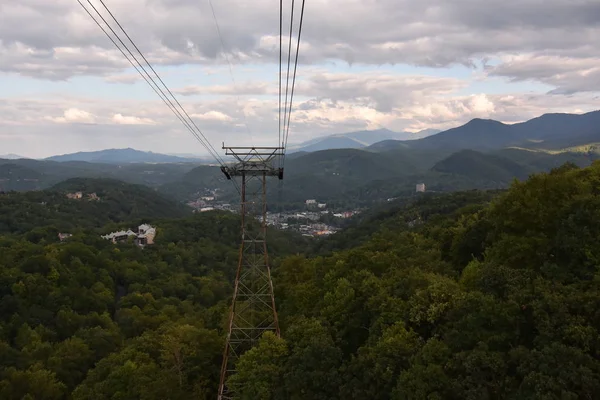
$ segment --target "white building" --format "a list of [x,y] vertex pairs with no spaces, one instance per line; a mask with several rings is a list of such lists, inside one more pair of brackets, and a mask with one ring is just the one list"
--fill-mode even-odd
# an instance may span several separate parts
[[426,190],[425,185],[424,183],[420,183],[416,185],[416,192],[425,192]]
[[58,233],[59,240],[62,242],[63,241],[73,236],[71,235],[73,234],[65,233]]
[[133,236],[137,236],[137,234],[131,230],[130,229],[126,231],[122,231],[112,232],[109,234],[101,236],[103,239],[110,240],[114,243],[121,242],[127,240],[127,238]]
[[148,224],[143,224],[138,227],[137,233],[130,230],[113,232],[109,234],[101,236],[104,239],[109,240],[116,244],[116,243],[126,241],[130,237],[135,237],[135,243],[141,246],[155,243],[153,242],[156,235],[156,229]]
[[66,196],[67,198],[72,199],[82,199],[83,195],[83,193],[81,192],[76,192],[74,193],[67,193]]
[[154,243],[154,239],[156,235],[156,229],[148,224],[143,224],[138,227],[138,231],[137,242],[140,245],[146,245]]

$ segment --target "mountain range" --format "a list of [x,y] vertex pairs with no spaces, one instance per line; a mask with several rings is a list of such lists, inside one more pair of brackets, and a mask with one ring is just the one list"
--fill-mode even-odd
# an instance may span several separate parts
[[[474,188],[505,188],[514,178],[523,179],[532,173],[549,170],[570,161],[583,167],[600,158],[600,110],[580,115],[566,114],[547,114],[523,123],[509,125],[491,120],[475,119],[462,126],[415,140],[383,140],[362,148],[331,149],[290,154],[285,165],[285,186],[282,202],[299,204],[311,198],[336,204],[358,205],[380,200],[414,193],[416,183],[426,183],[428,191],[446,191]],[[43,189],[68,178],[81,177],[108,177],[149,186],[181,201],[193,200],[206,188],[218,188],[230,197],[227,201],[235,201],[237,195],[217,166],[205,165],[197,159],[143,152],[131,149],[111,149],[98,152],[78,153],[53,157],[46,160],[0,160],[0,191]],[[368,143],[358,131],[344,138],[350,140],[361,139],[364,144]],[[269,195],[279,197],[277,185],[271,185]],[[371,140],[378,140],[377,135],[371,135]]]
[[594,111],[583,114],[568,114],[560,113],[546,114],[522,123],[512,124],[505,124],[494,120],[474,119],[464,125],[435,134],[421,139],[408,141],[388,141],[386,148],[401,147],[412,149],[454,149],[492,150],[510,147],[516,147],[548,151],[565,149],[600,143],[600,111]]
[[198,157],[196,158],[183,157],[150,152],[141,151],[130,148],[124,149],[108,149],[99,151],[83,152],[52,156],[43,160],[60,162],[73,161],[80,161],[96,163],[107,163],[111,164],[122,163],[190,163],[188,162],[199,163],[206,162],[209,160]]
[[439,133],[441,131],[434,129],[427,129],[415,133],[405,132],[396,132],[386,129],[380,129],[376,130],[367,130],[337,134],[315,138],[301,143],[289,146],[288,152],[292,153],[297,152],[310,152],[324,150],[348,148],[358,149],[367,147],[386,140],[415,140]]

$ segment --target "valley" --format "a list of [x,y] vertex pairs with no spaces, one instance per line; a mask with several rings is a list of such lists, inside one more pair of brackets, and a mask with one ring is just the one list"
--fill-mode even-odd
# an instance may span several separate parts
[[[269,245],[282,337],[267,333],[239,361],[232,383],[239,382],[243,398],[260,398],[266,392],[275,400],[290,399],[301,389],[307,398],[358,399],[447,398],[483,398],[493,392],[502,398],[568,395],[574,398],[589,397],[599,390],[600,367],[589,344],[600,330],[594,312],[600,293],[597,284],[597,218],[600,163],[582,169],[571,163],[511,184],[508,189],[425,193],[413,198],[389,202],[352,216],[331,236],[315,240],[294,232],[268,228]],[[0,396],[7,399],[44,398],[51,400],[105,398],[183,399],[216,397],[226,320],[239,250],[239,215],[217,210],[196,213],[155,190],[110,179],[75,178],[44,191],[0,193],[0,339],[1,357]],[[152,243],[141,246],[133,240],[111,242],[101,236],[143,225],[156,228]],[[479,157],[467,152],[468,159],[480,162]],[[478,376],[488,368],[494,374]]]
[[[521,124],[507,125],[494,121],[474,120],[460,127],[408,141],[385,140],[364,148],[329,149],[310,152],[291,153],[288,157],[284,183],[269,186],[268,196],[271,211],[293,211],[304,210],[305,201],[314,197],[327,204],[332,211],[344,211],[381,204],[391,198],[409,198],[415,195],[416,184],[424,183],[428,191],[447,192],[458,190],[506,188],[514,179],[526,179],[530,174],[549,170],[568,162],[581,166],[590,165],[600,154],[595,143],[600,142],[600,112],[579,115],[561,114],[545,115]],[[26,159],[0,160],[0,190],[9,191],[38,190],[48,188],[66,179],[77,177],[111,178],[130,183],[146,185],[182,203],[196,202],[208,191],[218,190],[221,204],[236,204],[238,195],[216,165],[199,164],[198,160],[177,158],[186,162],[172,163],[172,156],[164,156],[127,149],[123,152],[107,150],[96,155],[85,153],[60,157],[69,161],[34,160]],[[123,157],[129,157],[132,153],[136,155],[127,163]],[[81,159],[96,160],[90,163]]]

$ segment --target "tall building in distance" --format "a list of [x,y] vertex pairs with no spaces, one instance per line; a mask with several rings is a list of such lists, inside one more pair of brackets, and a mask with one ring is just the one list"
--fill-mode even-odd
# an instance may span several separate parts
[[420,183],[416,185],[416,192],[425,192],[426,190],[425,185],[424,183]]

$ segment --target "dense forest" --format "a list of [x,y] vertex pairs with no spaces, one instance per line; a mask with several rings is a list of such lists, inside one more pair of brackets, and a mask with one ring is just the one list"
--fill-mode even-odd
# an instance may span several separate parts
[[[94,228],[100,228],[109,223],[118,223],[151,218],[173,218],[191,215],[191,209],[157,193],[152,189],[142,185],[134,185],[111,179],[93,179],[73,178],[60,183],[50,189],[42,191],[14,192],[0,194],[0,233],[39,233],[45,236],[49,234],[55,236],[59,232],[85,231]],[[81,192],[82,199],[69,199],[67,193]],[[97,198],[90,198],[94,193]]]
[[[584,169],[571,164],[514,183],[507,191],[473,191],[425,197],[356,219],[354,226],[315,244],[284,232],[270,232],[276,295],[283,337],[265,334],[258,345],[240,358],[237,374],[231,378],[241,385],[240,399],[593,399],[600,393],[600,276],[598,270],[600,255],[600,162]],[[9,400],[132,399],[215,399],[239,233],[239,221],[235,214],[215,212],[175,219],[162,215],[147,219],[158,227],[156,245],[141,249],[130,243],[115,245],[83,230],[65,242],[32,235],[24,223],[29,216],[19,202],[4,203],[3,211],[19,229],[5,229],[0,239],[0,398]],[[124,223],[138,214],[123,214],[123,221],[90,221],[88,227],[98,229],[98,223]],[[36,214],[36,225],[51,227],[55,217]],[[152,193],[145,193],[147,204],[156,204]]]

